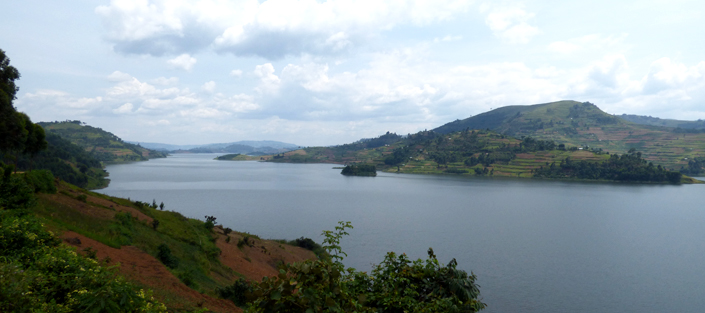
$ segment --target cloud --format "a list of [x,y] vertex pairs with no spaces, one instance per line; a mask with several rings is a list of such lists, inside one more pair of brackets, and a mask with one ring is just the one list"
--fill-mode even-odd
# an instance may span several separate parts
[[132,112],[133,107],[132,103],[126,103],[121,106],[113,110],[112,111],[117,114],[121,114],[130,113]]
[[119,82],[129,80],[132,78],[130,75],[119,71],[115,71],[107,77],[108,80],[112,82]]
[[182,69],[188,71],[190,71],[196,63],[197,61],[196,59],[192,57],[188,54],[182,54],[177,57],[169,60],[166,62],[173,68],[177,68]]
[[469,0],[446,0],[430,1],[420,0],[391,2],[335,0],[322,1],[300,0],[187,1],[183,0],[111,0],[109,4],[96,7],[95,11],[104,23],[106,41],[113,42],[115,51],[127,54],[174,55],[186,53],[192,54],[200,50],[214,48],[218,51],[244,56],[254,55],[272,59],[280,59],[287,55],[299,55],[304,54],[323,55],[338,54],[361,44],[369,37],[401,25],[424,25],[450,19],[466,11],[470,5]]
[[170,77],[168,78],[164,77],[160,77],[155,79],[150,80],[151,83],[157,85],[166,86],[178,84],[180,78],[176,77]]
[[273,65],[270,63],[265,63],[267,64],[257,65],[254,69],[253,74],[260,79],[261,83],[257,90],[262,93],[271,93],[276,91],[279,85],[280,81],[279,77],[273,73],[275,72]]
[[216,85],[215,81],[210,81],[205,83],[204,83],[201,88],[204,91],[208,93],[212,93],[215,91]]
[[486,25],[492,30],[494,34],[504,42],[512,44],[523,44],[527,43],[536,35],[540,33],[538,28],[529,24],[529,21],[535,17],[533,13],[526,12],[522,7],[511,7],[489,8],[485,6],[480,10],[489,12],[485,20]]
[[239,69],[235,69],[236,70],[232,70],[230,73],[231,76],[238,77],[242,76],[243,72],[243,71]]

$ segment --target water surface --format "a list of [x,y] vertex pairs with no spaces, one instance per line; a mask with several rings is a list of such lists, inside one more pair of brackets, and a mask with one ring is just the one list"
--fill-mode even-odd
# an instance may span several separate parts
[[181,154],[164,159],[108,166],[111,182],[109,187],[99,191],[106,194],[149,202],[165,202],[166,209],[180,212],[187,216],[202,219],[207,215],[217,216],[217,223],[266,238],[287,238],[309,237],[319,242],[321,230],[332,229],[338,221],[351,221],[355,227],[341,244],[349,256],[343,261],[349,266],[366,271],[381,261],[387,251],[403,252],[414,258],[424,258],[430,246],[444,263],[456,257],[460,268],[476,273],[488,312],[702,312],[705,305],[705,211],[701,201],[705,185],[639,185],[477,178],[380,173],[377,177],[344,177],[329,164],[285,164],[212,160],[216,155]]

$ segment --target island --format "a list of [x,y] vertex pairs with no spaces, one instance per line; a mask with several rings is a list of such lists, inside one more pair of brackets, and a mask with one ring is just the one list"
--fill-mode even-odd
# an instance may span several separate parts
[[372,177],[376,176],[376,166],[372,165],[360,164],[362,165],[348,165],[343,168],[341,172],[342,175],[351,176],[372,176]]

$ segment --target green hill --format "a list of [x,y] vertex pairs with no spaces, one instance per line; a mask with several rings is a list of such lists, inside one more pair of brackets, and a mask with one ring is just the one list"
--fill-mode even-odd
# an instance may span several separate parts
[[266,161],[294,163],[332,163],[373,165],[385,172],[432,174],[451,174],[477,176],[539,177],[545,178],[651,182],[664,183],[691,183],[696,181],[688,177],[681,177],[680,173],[669,171],[642,158],[642,153],[632,150],[621,155],[607,153],[602,150],[559,144],[551,140],[542,140],[531,137],[518,138],[483,129],[484,130],[465,130],[441,135],[432,131],[423,131],[400,139],[394,143],[369,149],[360,149],[354,145],[345,145],[333,147],[319,147],[307,148],[277,155],[264,157]]
[[84,149],[62,138],[58,135],[48,131],[46,134],[47,145],[47,149],[40,152],[34,156],[26,155],[18,155],[16,162],[18,170],[23,171],[28,171],[34,169],[43,169],[51,171],[54,176],[79,187],[89,189],[94,189],[107,187],[109,180],[105,178],[108,175],[100,161],[95,158]]
[[622,154],[633,148],[641,152],[646,160],[676,170],[687,167],[690,160],[699,157],[705,157],[705,133],[697,131],[685,131],[681,129],[650,125],[637,124],[601,111],[597,106],[588,102],[560,101],[549,103],[526,106],[510,106],[497,109],[462,120],[457,120],[434,129],[437,133],[445,134],[466,129],[489,129],[503,134],[517,137],[528,136],[543,140],[552,140],[560,144],[599,149],[610,152]]
[[618,117],[624,120],[632,122],[638,124],[646,125],[667,127],[676,128],[681,128],[683,132],[694,132],[701,131],[705,130],[705,121],[701,120],[693,121],[687,121],[671,119],[662,119],[657,117],[634,115],[627,114],[623,114]]
[[136,161],[144,161],[153,158],[157,158],[166,157],[166,153],[158,151],[147,149],[137,145],[125,142],[120,138],[113,134],[102,129],[83,124],[79,121],[52,122],[42,122],[38,123],[48,132],[52,132],[73,143],[83,148],[101,162],[110,163],[116,163]]

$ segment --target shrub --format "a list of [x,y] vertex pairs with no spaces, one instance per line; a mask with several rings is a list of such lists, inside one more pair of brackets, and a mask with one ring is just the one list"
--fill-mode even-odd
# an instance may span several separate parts
[[160,244],[158,247],[157,259],[158,259],[166,266],[172,269],[176,268],[179,264],[179,260],[174,256],[173,256],[169,247],[165,244]]
[[[428,252],[430,257],[425,262],[421,260],[412,261],[404,254],[398,256],[392,252],[388,253],[383,262],[374,269],[371,275],[351,268],[345,269],[341,261],[346,255],[339,246],[340,238],[348,234],[345,229],[353,227],[349,223],[339,222],[334,231],[324,231],[323,247],[327,252],[329,257],[290,264],[279,264],[279,275],[274,278],[264,278],[261,282],[252,284],[245,294],[250,304],[245,312],[443,312],[475,312],[483,309],[486,305],[478,300],[479,288],[475,283],[476,276],[456,269],[457,263],[454,259],[446,266],[440,265],[431,248]],[[240,286],[240,291],[245,290],[244,286]]]
[[166,312],[166,307],[153,299],[148,291],[140,290],[120,277],[112,270],[101,267],[97,261],[78,255],[73,248],[58,245],[61,241],[48,231],[32,216],[19,216],[10,212],[0,212],[0,238],[0,281],[0,312]]
[[77,196],[76,199],[82,202],[87,202],[87,195],[83,194],[81,194]]
[[206,229],[211,230],[215,225],[216,217],[212,216],[205,216],[206,221],[204,226],[205,226]]
[[28,172],[24,173],[23,178],[29,185],[33,187],[34,191],[38,193],[40,192],[45,193],[56,193],[57,191],[56,185],[54,183],[55,178],[50,171],[46,170],[35,170]]
[[252,286],[245,279],[241,278],[239,280],[235,281],[232,285],[221,288],[217,288],[216,292],[220,298],[232,300],[237,306],[241,307],[246,305],[247,299],[246,295],[252,291]]

